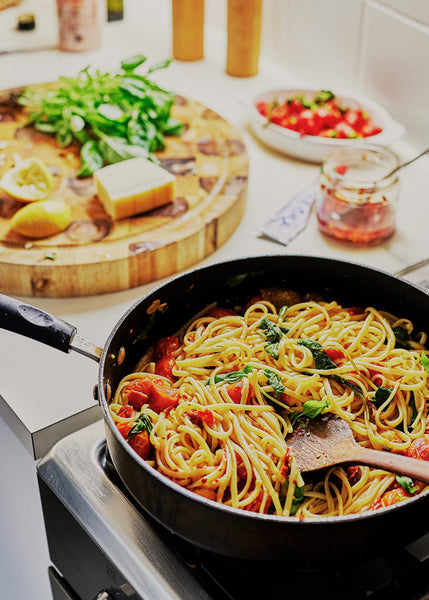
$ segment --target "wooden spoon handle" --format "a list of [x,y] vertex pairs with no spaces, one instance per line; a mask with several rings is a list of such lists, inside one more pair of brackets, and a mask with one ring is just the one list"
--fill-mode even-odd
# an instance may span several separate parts
[[408,476],[419,481],[429,483],[429,461],[421,460],[383,451],[372,450],[358,446],[353,452],[353,459],[363,464],[384,469],[395,473]]

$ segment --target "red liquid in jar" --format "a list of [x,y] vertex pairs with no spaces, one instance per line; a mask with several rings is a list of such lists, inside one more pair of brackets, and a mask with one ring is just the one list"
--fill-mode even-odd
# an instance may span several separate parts
[[317,217],[320,230],[326,234],[337,239],[355,244],[366,245],[376,244],[384,240],[395,231],[395,218],[394,209],[384,196],[380,201],[368,202],[362,204],[349,202],[340,198],[331,190],[325,188],[320,191],[323,195],[317,211]]

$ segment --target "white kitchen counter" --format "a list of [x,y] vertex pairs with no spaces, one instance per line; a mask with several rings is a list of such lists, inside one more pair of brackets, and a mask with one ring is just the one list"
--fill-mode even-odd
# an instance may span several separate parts
[[[206,33],[206,59],[195,63],[174,62],[169,68],[157,74],[158,81],[167,88],[198,101],[213,109],[241,130],[249,153],[250,171],[246,210],[242,222],[227,243],[205,260],[205,264],[240,256],[272,253],[313,254],[352,260],[394,272],[429,255],[429,239],[426,232],[429,219],[429,204],[427,200],[429,181],[428,159],[424,158],[403,171],[397,233],[382,245],[370,248],[355,248],[329,240],[318,232],[315,215],[311,215],[307,228],[286,247],[260,236],[258,226],[285,204],[289,198],[309,185],[317,176],[318,166],[288,158],[265,147],[254,138],[248,127],[246,101],[260,91],[300,83],[296,76],[277,68],[274,64],[261,60],[259,76],[247,79],[235,79],[224,73],[226,40],[220,31],[211,30]],[[67,355],[12,333],[0,330],[0,344],[2,355],[0,366],[0,414],[34,457],[41,457],[55,441],[71,431],[99,417],[98,408],[92,397],[92,391],[97,379],[97,363],[74,353]],[[169,1],[156,3],[140,0],[127,0],[125,21],[107,24],[102,48],[92,53],[60,53],[56,49],[0,55],[0,82],[3,89],[28,83],[56,80],[60,74],[73,75],[80,69],[90,64],[105,70],[116,70],[121,59],[141,52],[153,63],[171,56]],[[86,298],[54,299],[29,298],[25,300],[76,325],[80,334],[102,346],[114,324],[130,305],[153,286],[155,283],[127,291]],[[405,138],[393,147],[401,158],[407,158],[417,151],[411,140]]]
[[[49,562],[34,468],[34,457],[41,457],[56,439],[99,417],[98,408],[91,395],[97,379],[98,364],[75,353],[67,355],[17,335],[0,329],[0,420],[0,436],[2,440],[0,511],[2,522],[0,541],[0,596],[6,598],[45,600],[50,596],[46,568]],[[159,81],[166,87],[200,102],[216,111],[242,131],[250,159],[250,176],[245,215],[239,226],[227,243],[205,260],[205,264],[239,256],[269,253],[313,254],[352,260],[394,272],[429,255],[427,228],[429,221],[429,162],[426,157],[403,172],[397,232],[390,240],[378,247],[357,249],[330,241],[319,234],[313,213],[306,229],[286,247],[259,236],[258,226],[287,202],[294,194],[308,186],[317,177],[318,167],[288,158],[262,146],[250,133],[247,123],[245,101],[260,91],[301,83],[295,76],[262,59],[259,76],[249,79],[235,79],[224,74],[226,41],[222,33],[209,29],[206,33],[206,60],[194,63],[174,63],[159,75]],[[154,63],[171,55],[170,20],[170,2],[166,0],[126,0],[126,21],[107,23],[103,45],[98,51],[86,54],[63,54],[53,49],[0,55],[0,88],[5,88],[39,82],[56,80],[59,75],[74,75],[80,69],[90,64],[105,70],[115,70],[122,58],[143,52]],[[115,323],[133,302],[157,283],[142,287],[96,297],[61,299],[24,298],[29,302],[76,325],[80,334],[102,346]],[[28,6],[38,10],[37,20],[42,30],[23,44],[28,48],[55,44],[55,32],[44,30],[52,17],[46,11],[52,10],[52,0],[24,0],[18,12],[26,12]],[[19,33],[4,35],[7,19],[0,13],[0,52],[20,43]],[[395,145],[394,149],[404,160],[419,150],[406,138]]]

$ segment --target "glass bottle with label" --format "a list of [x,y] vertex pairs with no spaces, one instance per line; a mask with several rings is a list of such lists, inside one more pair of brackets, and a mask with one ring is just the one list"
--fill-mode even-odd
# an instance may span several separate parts
[[74,52],[89,51],[97,49],[101,44],[102,40],[103,26],[107,19],[107,11],[106,0],[56,0],[57,4],[57,8],[59,29],[59,35],[58,46],[60,50]]
[[123,0],[107,0],[107,19],[110,23],[110,21],[122,20],[124,17],[124,6]]

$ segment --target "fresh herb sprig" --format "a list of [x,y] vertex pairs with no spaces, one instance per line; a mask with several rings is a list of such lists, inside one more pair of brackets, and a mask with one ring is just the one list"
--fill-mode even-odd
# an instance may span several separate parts
[[143,156],[157,162],[154,153],[165,148],[165,136],[179,136],[184,126],[170,115],[175,95],[159,87],[149,77],[153,72],[168,67],[171,60],[164,61],[148,68],[145,74],[136,73],[136,69],[146,61],[146,56],[136,55],[121,62],[121,70],[116,73],[96,71],[92,73],[89,67],[82,69],[76,77],[60,77],[58,85],[48,89],[33,87],[27,88],[18,100],[20,104],[31,108],[29,122],[39,131],[54,135],[59,146],[66,147],[77,141],[80,145],[81,166],[78,177],[87,177],[106,164],[111,164],[130,158]]
[[152,430],[153,426],[151,421],[149,417],[145,413],[141,413],[138,418],[134,426],[130,430],[127,437],[127,442],[133,437],[139,433],[146,431],[150,434]]
[[264,347],[267,353],[275,359],[278,359],[279,355],[279,343],[283,336],[283,334],[288,332],[288,328],[284,327],[281,327],[277,324],[271,322],[267,317],[263,317],[257,328],[261,329],[268,342]]
[[302,412],[295,412],[290,415],[290,420],[293,427],[298,423],[305,421],[307,419],[312,419],[316,418],[320,414],[321,414],[324,408],[328,408],[330,405],[327,400],[310,400],[305,402],[302,406]]

